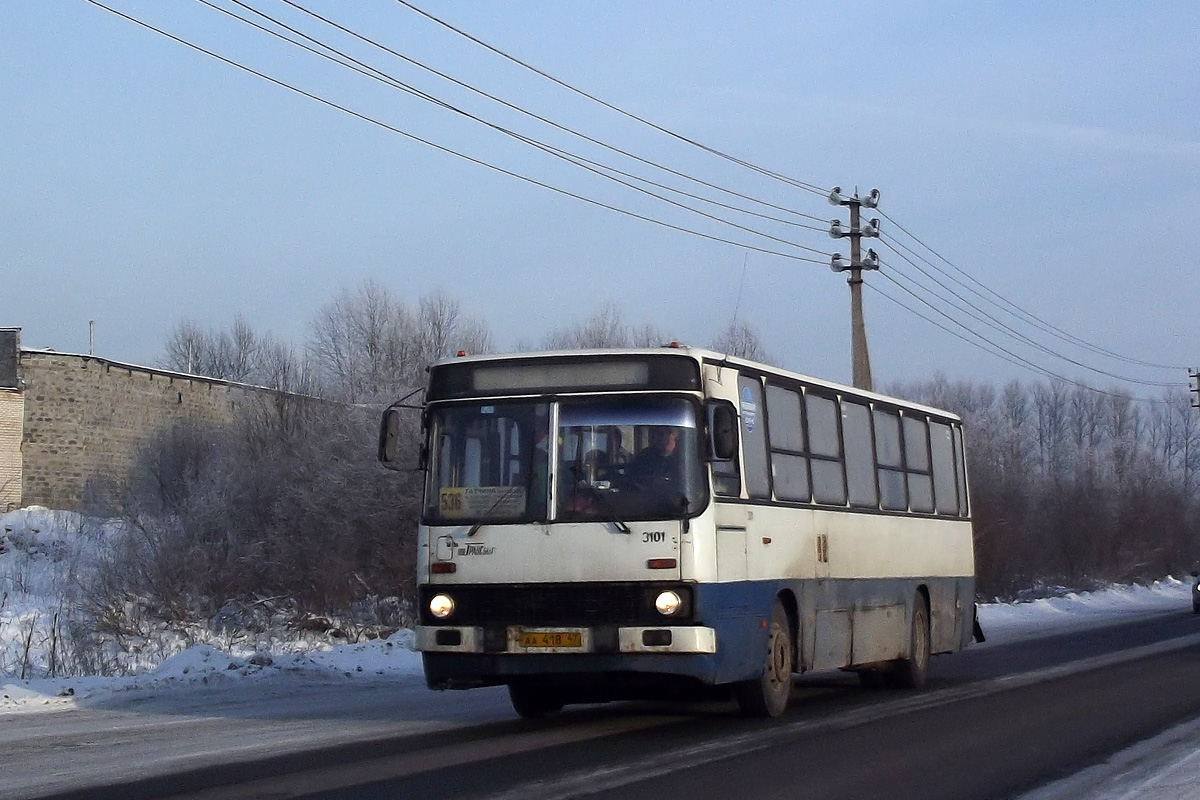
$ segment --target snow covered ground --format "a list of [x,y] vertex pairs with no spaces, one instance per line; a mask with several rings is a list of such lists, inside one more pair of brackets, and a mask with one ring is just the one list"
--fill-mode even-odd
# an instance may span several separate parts
[[[118,523],[85,520],[74,514],[31,508],[0,514],[0,714],[26,714],[131,697],[226,687],[278,687],[280,680],[327,684],[366,683],[379,678],[417,690],[423,685],[419,656],[412,651],[412,631],[402,630],[387,638],[349,644],[313,635],[290,635],[278,630],[250,639],[197,630],[182,631],[160,630],[157,635],[120,648],[114,641],[101,642],[102,656],[72,651],[85,639],[70,634],[70,625],[83,625],[78,579],[104,555],[104,538],[122,535]],[[1109,762],[1028,795],[1026,799],[1091,798],[1110,800],[1145,797],[1200,800],[1200,723],[1197,719],[1114,756]],[[980,620],[989,640],[982,647],[1107,624],[1119,619],[1159,611],[1182,610],[1190,607],[1189,582],[1168,577],[1149,586],[1124,586],[1015,604],[993,603],[980,606]],[[113,675],[82,674],[87,666],[101,666]]]

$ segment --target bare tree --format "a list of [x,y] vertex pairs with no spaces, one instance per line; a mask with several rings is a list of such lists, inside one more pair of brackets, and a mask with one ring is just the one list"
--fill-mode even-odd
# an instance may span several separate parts
[[736,357],[766,363],[771,363],[771,357],[763,346],[759,335],[755,329],[747,323],[732,318],[731,321],[712,343],[711,348]]
[[646,323],[639,326],[626,323],[623,311],[616,302],[608,301],[583,321],[554,329],[543,338],[542,345],[545,349],[587,349],[633,347],[659,347],[667,344],[674,338],[653,323]]
[[[181,321],[170,333],[165,344],[165,355],[161,362],[165,368],[235,382],[246,383],[289,391],[303,391],[307,388],[299,385],[299,376],[307,372],[307,365],[291,346],[279,341],[272,335],[258,333],[243,315],[238,314],[228,328],[204,328],[190,320]],[[284,383],[296,383],[290,387]]]
[[582,322],[552,330],[544,339],[545,349],[578,349],[623,347],[630,346],[631,340],[630,332],[624,321],[624,316],[620,307],[612,301],[606,303]]
[[491,352],[491,337],[489,329],[482,320],[466,315],[462,310],[460,302],[442,290],[436,290],[420,298],[415,331],[419,344],[417,354],[418,368],[422,370],[426,364],[460,350],[475,354]]
[[460,302],[442,290],[435,291],[420,298],[415,311],[379,283],[369,280],[353,290],[342,290],[334,300],[322,307],[313,323],[309,352],[330,395],[352,402],[383,402],[410,388],[423,384],[425,367],[431,362],[461,349],[475,353],[490,352],[490,333],[483,320],[464,314]]
[[343,289],[332,301],[321,308],[312,326],[310,352],[322,380],[333,395],[351,402],[381,399],[399,389],[417,346],[412,333],[412,326],[408,309],[384,287],[372,281],[366,281],[354,290]]

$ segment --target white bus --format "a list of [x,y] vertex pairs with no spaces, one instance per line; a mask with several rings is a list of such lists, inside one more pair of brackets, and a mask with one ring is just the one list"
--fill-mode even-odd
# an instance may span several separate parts
[[[516,712],[529,718],[556,711],[565,703],[667,695],[728,686],[747,715],[779,716],[788,703],[793,673],[840,668],[857,672],[865,685],[923,686],[930,655],[960,650],[971,641],[975,620],[973,543],[961,421],[946,412],[712,352],[676,347],[450,358],[431,365],[424,412],[426,488],[418,541],[419,648],[431,689],[507,685]],[[380,440],[380,460],[395,465],[400,412],[385,411]]]

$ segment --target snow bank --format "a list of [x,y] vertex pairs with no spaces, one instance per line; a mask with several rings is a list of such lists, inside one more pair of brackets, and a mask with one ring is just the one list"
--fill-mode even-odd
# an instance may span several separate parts
[[1190,583],[1170,576],[1147,586],[1115,586],[1099,591],[1074,593],[1070,592],[1060,597],[1045,598],[1026,602],[980,604],[979,619],[990,644],[1089,628],[1118,621],[1122,616],[1132,616],[1159,611],[1183,610],[1190,608]]

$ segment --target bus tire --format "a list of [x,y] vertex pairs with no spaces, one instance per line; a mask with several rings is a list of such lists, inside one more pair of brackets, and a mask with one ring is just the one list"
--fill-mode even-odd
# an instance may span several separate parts
[[762,717],[777,717],[784,713],[789,701],[792,687],[792,674],[794,667],[794,650],[790,621],[779,598],[774,601],[768,635],[768,643],[762,673],[758,678],[734,683],[734,696],[742,713],[747,716]]
[[563,708],[564,703],[560,695],[556,692],[543,686],[539,686],[531,682],[520,681],[508,684],[508,690],[511,704],[518,715],[525,719],[537,719],[559,711]]
[[922,689],[926,683],[930,656],[930,632],[928,603],[923,594],[918,594],[914,603],[910,636],[909,656],[896,662],[892,667],[888,675],[890,684],[895,688],[908,689]]

